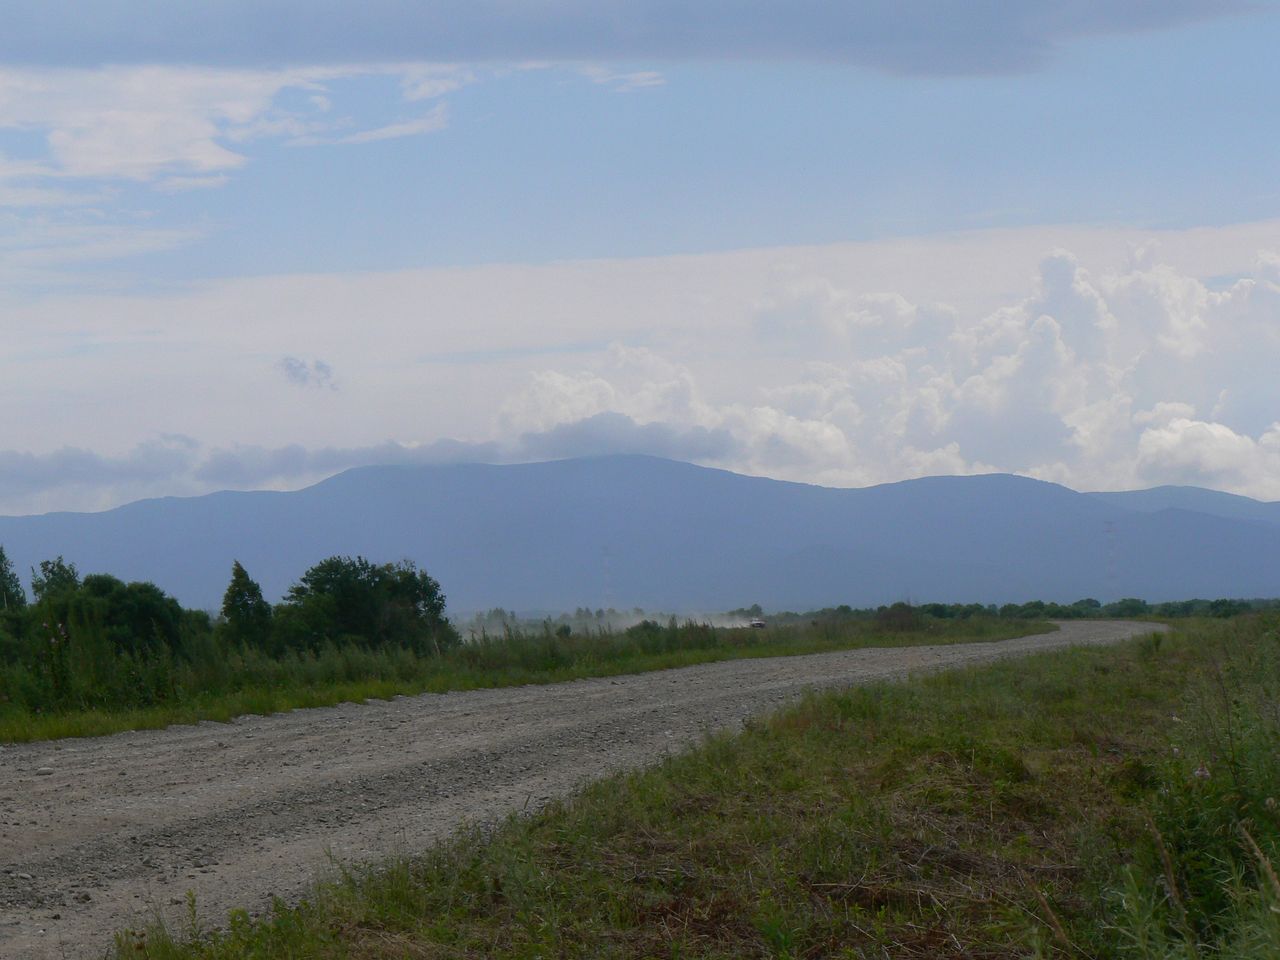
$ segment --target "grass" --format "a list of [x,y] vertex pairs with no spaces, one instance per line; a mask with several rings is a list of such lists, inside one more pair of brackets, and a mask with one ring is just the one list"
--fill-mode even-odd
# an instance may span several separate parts
[[221,690],[201,690],[202,680],[183,682],[181,668],[173,699],[144,707],[116,709],[89,708],[47,712],[0,706],[0,742],[26,742],[213,721],[225,722],[237,716],[433,692],[524,685],[650,671],[737,658],[784,656],[866,647],[992,641],[1053,630],[1049,623],[998,619],[942,620],[920,618],[903,629],[886,629],[871,621],[817,622],[759,630],[714,627],[690,623],[620,631],[561,634],[551,630],[480,637],[440,656],[417,656],[406,650],[377,650],[331,646],[317,653],[303,652],[275,660],[247,650],[236,660],[216,665]]
[[158,929],[120,939],[119,960],[227,960],[248,958],[701,957],[1024,957],[1259,958],[1280,955],[1280,885],[1273,868],[1280,845],[1276,792],[1280,787],[1280,618],[1180,624],[1176,632],[1108,649],[1076,649],[978,668],[820,695],[646,771],[609,778],[530,817],[464,833],[424,854],[344,876],[295,908],[280,904],[262,921],[235,914],[228,929],[183,944]]
[[819,696],[645,771],[607,779],[538,814],[467,832],[419,856],[345,874],[294,909],[280,903],[264,920],[234,913],[228,928],[183,944],[159,929],[122,938],[119,956],[166,960],[308,957],[379,960],[395,957],[1109,957],[1276,957],[1280,888],[1273,870],[1280,844],[1275,795],[1280,788],[1280,720],[1275,707],[1280,674],[1280,619],[1251,617],[1228,623],[1193,623],[1113,649],[1080,649]]

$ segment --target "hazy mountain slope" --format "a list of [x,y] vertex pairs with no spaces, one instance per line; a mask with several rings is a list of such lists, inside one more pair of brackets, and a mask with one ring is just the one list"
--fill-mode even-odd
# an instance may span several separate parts
[[1250,521],[1263,521],[1280,524],[1280,502],[1263,502],[1241,496],[1189,486],[1161,486],[1146,490],[1115,492],[1091,493],[1087,495],[1109,504],[1131,510],[1150,512],[1168,509],[1186,510],[1226,518]]
[[330,554],[362,554],[378,561],[412,557],[441,581],[455,611],[500,605],[525,610],[557,610],[583,605],[714,611],[757,601],[773,608],[931,600],[994,602],[1142,596],[1148,599],[1280,595],[1280,525],[1181,510],[1144,511],[1047,483],[1006,475],[930,478],[855,490],[834,489],[755,478],[650,457],[620,456],[507,466],[470,465],[362,468],[294,493],[222,493],[199,498],[144,501],[103,513],[0,518],[0,540],[23,574],[36,561],[61,553],[84,571],[108,571],[125,579],[151,579],[190,605],[217,607],[235,558],[276,598],[312,563]]

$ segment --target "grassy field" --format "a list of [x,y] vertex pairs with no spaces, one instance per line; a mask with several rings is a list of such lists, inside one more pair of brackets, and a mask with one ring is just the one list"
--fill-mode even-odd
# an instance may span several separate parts
[[419,655],[407,649],[372,649],[350,644],[271,657],[260,651],[241,649],[168,665],[173,680],[163,701],[146,706],[122,708],[83,707],[46,711],[0,701],[0,742],[25,742],[76,736],[92,736],[206,720],[223,721],[245,714],[269,714],[293,709],[422,693],[521,685],[648,671],[735,658],[782,656],[864,647],[999,640],[1052,630],[1046,622],[984,618],[953,620],[913,617],[884,624],[871,620],[820,621],[759,630],[713,627],[692,622],[648,623],[627,630],[579,632],[547,629],[482,636],[439,655]]
[[120,960],[265,958],[648,957],[1026,957],[1258,958],[1280,956],[1280,884],[1273,869],[1280,847],[1276,792],[1280,790],[1280,618],[1182,623],[1175,633],[1107,649],[1075,650],[818,697],[644,772],[607,779],[564,804],[317,889],[312,900],[259,921],[233,915],[229,929],[180,946],[161,931],[121,938]]

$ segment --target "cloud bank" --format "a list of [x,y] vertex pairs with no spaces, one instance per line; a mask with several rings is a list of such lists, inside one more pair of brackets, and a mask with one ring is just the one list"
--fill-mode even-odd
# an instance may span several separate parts
[[[1274,383],[1280,348],[1280,223],[1157,234],[1106,230],[1002,231],[926,239],[682,257],[225,281],[171,296],[57,298],[16,310],[0,377],[11,414],[0,464],[0,512],[102,507],[140,496],[238,488],[291,488],[360,464],[532,460],[620,452],[647,453],[787,479],[851,487],[924,475],[1009,471],[1092,490],[1187,483],[1280,500],[1280,413]],[[61,437],[66,448],[41,448],[47,436]],[[340,358],[340,379],[325,359]]]

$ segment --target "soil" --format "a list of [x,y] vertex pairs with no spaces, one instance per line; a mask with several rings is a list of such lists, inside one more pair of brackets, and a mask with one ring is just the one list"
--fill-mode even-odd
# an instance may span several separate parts
[[993,643],[873,649],[783,658],[730,661],[683,669],[548,685],[410,697],[118,735],[0,747],[0,957],[27,960],[99,958],[109,954],[114,932],[162,919],[173,929],[184,929],[189,890],[204,922],[217,924],[235,907],[262,912],[275,897],[295,902],[338,863],[354,863],[421,849],[466,823],[491,822],[513,811],[530,811],[600,775],[646,764],[696,743],[709,730],[733,728],[814,688],[844,686],[1080,644],[1106,644],[1162,627],[1128,622],[1069,622],[1056,633]]

